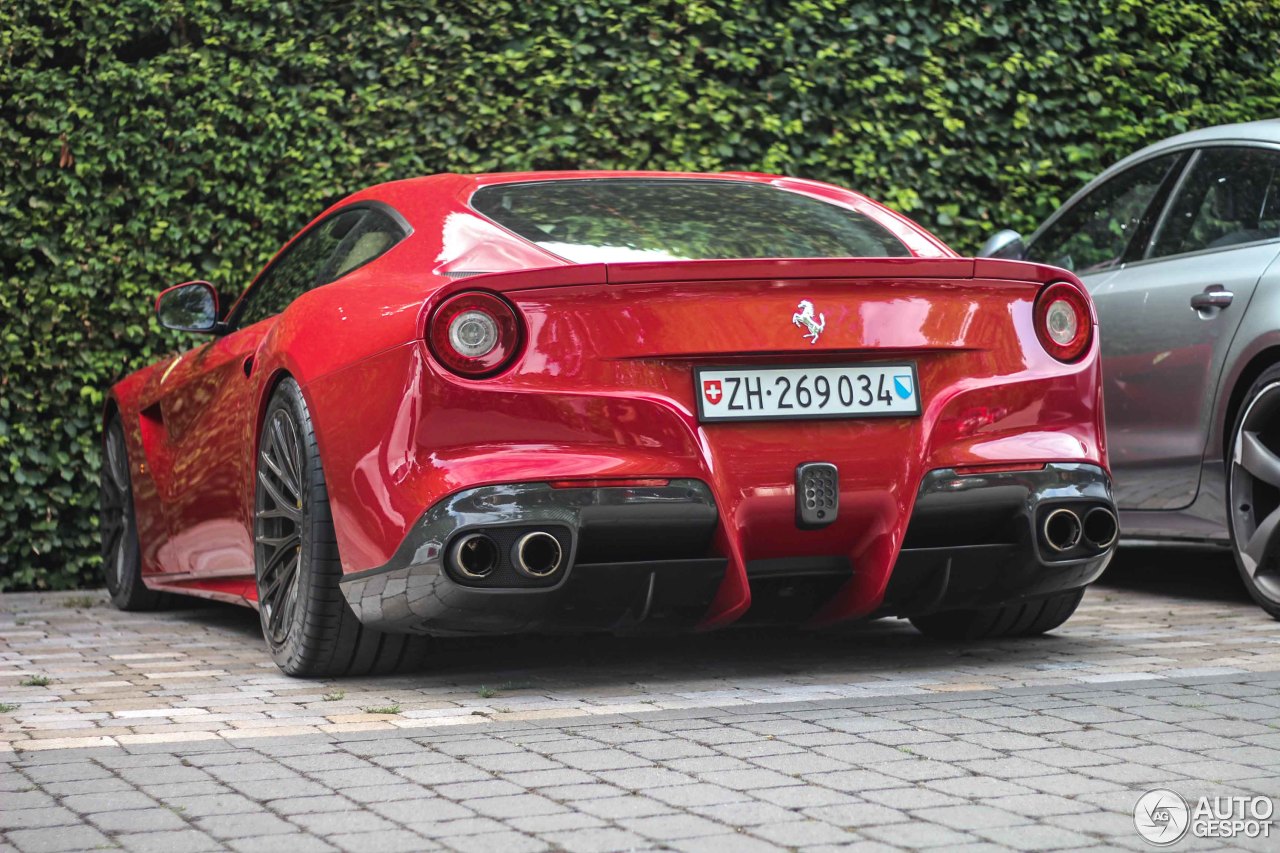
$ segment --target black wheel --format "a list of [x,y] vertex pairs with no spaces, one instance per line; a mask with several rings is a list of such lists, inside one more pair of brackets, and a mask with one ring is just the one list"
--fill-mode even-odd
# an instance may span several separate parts
[[310,416],[296,382],[287,378],[279,383],[267,407],[260,433],[256,472],[254,538],[259,611],[263,632],[275,661],[286,674],[298,676],[354,675],[393,671],[420,663],[426,651],[426,638],[387,634],[363,626],[349,608],[338,586],[342,573],[324,477]]
[[150,610],[168,605],[170,598],[164,594],[148,589],[142,581],[139,544],[128,457],[122,425],[119,416],[113,413],[107,422],[104,432],[103,453],[100,476],[100,514],[99,521],[104,579],[113,604],[121,610]]
[[1074,613],[1083,597],[1085,591],[1081,589],[1041,599],[993,608],[949,611],[912,617],[910,621],[921,632],[931,637],[950,640],[969,640],[1008,637],[1022,637],[1039,635],[1059,627]]
[[1232,434],[1228,463],[1227,510],[1234,556],[1244,584],[1256,602],[1274,618],[1280,619],[1280,465],[1280,364],[1265,371],[1252,385],[1244,400]]

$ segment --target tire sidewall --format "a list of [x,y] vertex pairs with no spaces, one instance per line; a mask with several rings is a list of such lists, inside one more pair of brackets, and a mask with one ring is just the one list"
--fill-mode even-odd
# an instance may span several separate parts
[[[261,464],[260,449],[262,433],[276,411],[283,409],[288,412],[294,421],[303,449],[300,489],[302,494],[302,522],[300,532],[300,557],[297,572],[297,598],[288,634],[283,643],[274,643],[265,612],[260,606],[258,612],[264,637],[274,660],[281,669],[292,675],[303,667],[304,647],[303,638],[312,598],[307,593],[313,582],[312,564],[314,559],[316,484],[313,474],[315,458],[318,454],[308,409],[296,382],[288,377],[279,382],[265,411],[258,433],[258,451],[255,455],[254,476],[254,510],[255,516],[261,500],[262,486],[259,479]],[[261,553],[256,541],[257,528],[255,519],[254,572],[259,601],[261,597]]]
[[1251,385],[1242,402],[1232,425],[1225,463],[1225,509],[1232,556],[1243,583],[1252,598],[1262,609],[1275,618],[1280,619],[1280,602],[1271,601],[1258,590],[1241,557],[1235,533],[1235,516],[1237,501],[1233,491],[1233,470],[1241,426],[1250,407],[1263,388],[1280,381],[1280,365],[1274,365],[1262,373]]
[[[116,571],[106,563],[109,556],[105,552],[105,540],[103,544],[103,579],[113,604],[120,609],[125,609],[133,605],[134,591],[141,582],[140,546],[138,537],[136,512],[133,501],[132,482],[127,446],[124,440],[122,424],[118,415],[113,415],[108,421],[104,431],[103,454],[100,481],[100,530],[105,533],[102,527],[102,517],[106,510],[106,479],[111,476],[108,467],[107,443],[113,440],[113,433],[120,433],[121,449],[124,454],[125,485],[121,499],[128,526],[122,546],[125,550],[124,565],[117,576]],[[112,576],[116,577],[116,584],[112,583]]]

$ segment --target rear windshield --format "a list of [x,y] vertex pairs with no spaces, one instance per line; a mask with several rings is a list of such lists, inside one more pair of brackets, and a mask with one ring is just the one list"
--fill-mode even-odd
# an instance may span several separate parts
[[765,184],[720,180],[607,178],[490,185],[477,190],[470,201],[474,209],[505,228],[559,256],[576,263],[658,260],[848,257],[909,257],[909,249],[882,225],[853,210]]

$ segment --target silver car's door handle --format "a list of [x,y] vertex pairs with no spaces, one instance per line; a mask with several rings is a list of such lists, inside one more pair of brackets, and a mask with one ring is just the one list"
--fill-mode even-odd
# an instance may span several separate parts
[[1231,304],[1234,296],[1233,292],[1227,290],[1221,285],[1211,285],[1202,292],[1191,297],[1190,302],[1191,307],[1197,310],[1206,310],[1214,308],[1225,308]]

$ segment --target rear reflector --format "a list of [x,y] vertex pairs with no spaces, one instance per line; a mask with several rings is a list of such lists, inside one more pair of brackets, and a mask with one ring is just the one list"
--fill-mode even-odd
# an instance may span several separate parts
[[670,484],[668,479],[646,478],[639,478],[635,479],[603,479],[563,480],[551,481],[550,486],[557,489],[580,488],[647,488],[664,487]]

